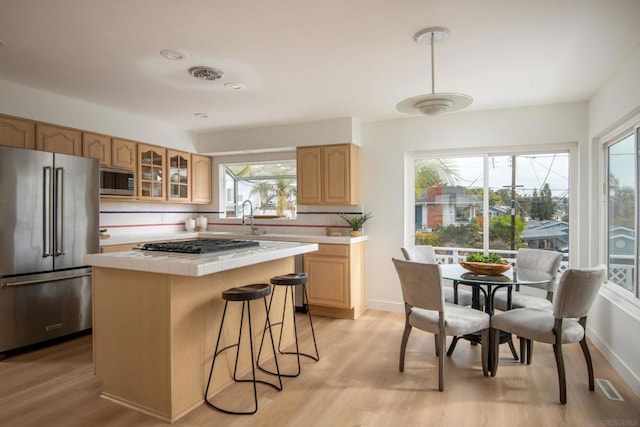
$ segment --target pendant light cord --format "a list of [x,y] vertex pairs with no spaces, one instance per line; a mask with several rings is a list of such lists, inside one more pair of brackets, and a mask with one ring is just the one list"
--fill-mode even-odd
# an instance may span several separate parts
[[434,45],[435,43],[434,34],[432,31],[431,36],[431,68],[432,74],[431,78],[432,82],[432,94],[436,93],[435,92],[435,62]]

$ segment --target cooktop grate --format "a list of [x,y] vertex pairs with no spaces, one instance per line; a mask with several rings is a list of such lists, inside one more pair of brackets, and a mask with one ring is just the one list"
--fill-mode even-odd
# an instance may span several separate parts
[[256,241],[231,239],[202,239],[196,240],[170,242],[157,242],[144,244],[140,249],[146,251],[172,252],[194,254],[202,254],[258,246],[260,242]]

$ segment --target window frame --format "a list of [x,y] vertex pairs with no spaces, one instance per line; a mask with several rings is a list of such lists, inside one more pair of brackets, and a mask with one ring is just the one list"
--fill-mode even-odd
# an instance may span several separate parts
[[[226,191],[224,175],[226,172],[225,165],[234,164],[242,164],[271,163],[296,161],[296,153],[295,149],[287,149],[285,150],[267,150],[259,152],[255,152],[238,154],[232,154],[213,157],[213,170],[216,171],[214,175],[214,191],[212,204],[217,207],[219,219],[224,223],[233,223],[239,221],[240,217],[227,217],[225,203],[226,195]],[[278,222],[283,221],[296,221],[296,218],[279,218],[273,220]]]
[[[602,190],[600,202],[601,210],[601,229],[602,243],[599,256],[609,269],[609,231],[610,227],[609,220],[609,162],[608,149],[613,145],[624,140],[628,136],[635,134],[635,148],[637,153],[640,148],[640,116],[637,116],[600,138],[600,158],[601,172],[600,181]],[[613,282],[607,282],[604,286],[615,294],[634,305],[640,308],[640,278],[638,272],[640,265],[640,240],[638,236],[640,229],[640,172],[639,155],[635,155],[635,162],[636,184],[635,191],[635,222],[634,261],[635,282],[636,292],[628,290]]]
[[[547,154],[553,152],[564,152],[568,154],[569,164],[569,206],[578,206],[579,181],[578,177],[579,165],[579,150],[577,142],[569,142],[565,143],[557,143],[539,144],[534,147],[522,145],[514,145],[507,148],[498,146],[466,148],[450,150],[426,150],[405,152],[404,161],[405,165],[404,200],[404,245],[415,245],[415,237],[416,227],[414,179],[415,175],[415,161],[422,158],[433,157],[454,157],[458,158],[471,157],[483,157],[484,174],[483,179],[485,183],[489,183],[489,158],[495,156]],[[569,210],[569,265],[575,264],[580,258],[581,249],[577,239],[579,234],[579,209],[573,209]],[[489,212],[489,193],[485,191],[483,197],[483,212]],[[489,236],[489,221],[483,221],[483,233]],[[489,251],[489,242],[487,238],[483,242],[483,251]]]

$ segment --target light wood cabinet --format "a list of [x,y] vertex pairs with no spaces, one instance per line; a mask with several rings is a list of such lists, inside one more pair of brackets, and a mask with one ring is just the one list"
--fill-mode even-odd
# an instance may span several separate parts
[[156,200],[161,201],[166,200],[165,172],[166,170],[166,149],[160,147],[142,144],[138,144],[138,171],[137,175],[138,191],[138,198],[141,200]]
[[322,151],[321,147],[306,147],[297,149],[296,163],[297,167],[297,204],[309,205],[322,203]]
[[212,199],[212,162],[211,157],[173,150],[92,132],[73,129],[0,114],[0,145],[51,152],[98,159],[101,167],[109,167],[136,171],[136,197],[118,196],[101,196],[101,199],[112,201],[162,201],[201,204],[210,204]]
[[192,154],[191,157],[192,166],[191,167],[192,195],[191,199],[192,203],[196,203],[207,204],[211,202],[212,198],[211,194],[212,186],[212,162],[210,157],[200,155]]
[[189,153],[167,149],[167,156],[168,160],[167,169],[167,200],[174,202],[191,202],[191,156]]
[[100,247],[100,253],[108,253],[126,251],[130,251],[140,247],[144,245],[144,243],[141,242],[137,243],[123,244],[109,245],[105,245]]
[[137,142],[116,138],[112,138],[111,147],[111,166],[115,168],[119,168],[131,170],[136,170],[137,160]]
[[359,166],[358,157],[358,147],[352,144],[338,144],[323,146],[301,147],[297,148],[297,185],[298,189],[297,200],[298,204],[350,205],[357,204],[359,200],[358,181]]
[[111,141],[111,137],[104,135],[86,132],[82,132],[82,142],[83,146],[82,151],[84,157],[100,159],[100,166],[111,166],[111,156],[112,150]]
[[6,116],[0,116],[0,145],[28,149],[35,149],[35,123],[31,121],[22,119],[14,118]]
[[308,273],[309,279],[307,286],[309,301],[312,313],[329,316],[354,319],[360,316],[366,309],[366,293],[364,276],[365,268],[365,242],[351,245],[319,244],[319,251],[304,255],[304,271]]
[[82,156],[82,131],[39,123],[36,123],[36,149],[42,151],[79,156]]

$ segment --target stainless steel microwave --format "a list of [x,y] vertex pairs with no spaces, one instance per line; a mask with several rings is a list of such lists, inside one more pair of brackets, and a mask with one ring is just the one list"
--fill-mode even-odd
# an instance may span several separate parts
[[100,170],[100,195],[129,196],[134,196],[135,192],[135,181],[134,172],[130,170],[102,167]]

